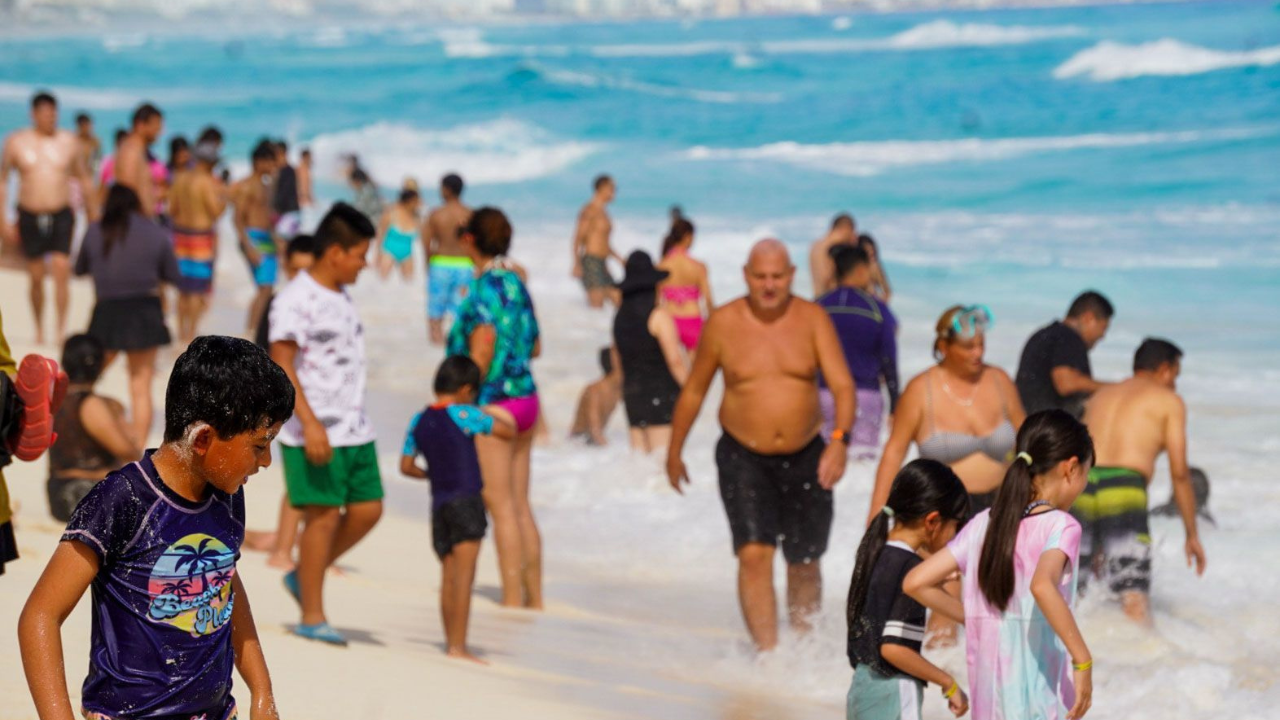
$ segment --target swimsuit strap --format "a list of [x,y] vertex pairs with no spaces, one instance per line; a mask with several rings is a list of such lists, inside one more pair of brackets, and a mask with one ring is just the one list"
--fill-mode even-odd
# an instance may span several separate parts
[[926,383],[925,387],[926,401],[926,417],[930,436],[934,435],[936,429],[934,419],[932,396],[932,380],[933,368],[926,371]]
[[[1007,398],[1005,390],[1002,386],[998,379],[995,382],[997,391],[1000,397],[1001,403],[1001,411],[1003,416],[1006,420],[1010,419],[1008,408]],[[987,369],[984,365],[984,375]]]

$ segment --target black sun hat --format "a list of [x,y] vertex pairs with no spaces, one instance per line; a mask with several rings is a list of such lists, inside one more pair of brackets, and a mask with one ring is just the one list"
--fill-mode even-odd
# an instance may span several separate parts
[[668,277],[670,273],[664,270],[660,270],[655,267],[649,254],[641,249],[631,253],[625,264],[625,278],[617,285],[623,295],[635,292],[653,290],[657,284]]

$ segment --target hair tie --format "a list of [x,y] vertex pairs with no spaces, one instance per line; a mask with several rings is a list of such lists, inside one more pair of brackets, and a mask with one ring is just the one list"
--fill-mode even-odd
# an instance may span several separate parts
[[881,512],[887,516],[891,519],[895,517],[895,513],[892,508],[887,505],[884,505]]
[[1028,466],[1032,466],[1033,462],[1032,456],[1027,452],[1024,451],[1017,454],[1016,459],[1020,459],[1025,461]]

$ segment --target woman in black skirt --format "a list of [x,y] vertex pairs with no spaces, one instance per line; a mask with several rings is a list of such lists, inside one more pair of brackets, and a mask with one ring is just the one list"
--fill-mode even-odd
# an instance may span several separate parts
[[130,188],[116,183],[109,189],[101,221],[89,226],[74,268],[77,275],[92,274],[96,292],[96,301],[88,333],[98,339],[107,350],[105,364],[109,365],[119,352],[126,353],[131,399],[131,427],[135,441],[145,447],[152,418],[152,387],[157,349],[170,343],[170,334],[165,325],[159,290],[160,282],[176,284],[179,276],[175,255],[166,231],[141,213],[141,205],[137,194]]

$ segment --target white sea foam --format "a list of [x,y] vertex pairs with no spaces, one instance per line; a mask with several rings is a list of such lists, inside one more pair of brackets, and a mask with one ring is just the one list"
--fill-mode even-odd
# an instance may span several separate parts
[[1073,26],[1006,26],[982,23],[955,23],[944,19],[918,25],[891,36],[879,38],[823,38],[751,42],[729,41],[699,41],[680,43],[651,43],[607,44],[586,46],[493,44],[486,42],[480,30],[451,31],[441,36],[446,56],[457,58],[486,58],[498,56],[533,57],[558,56],[582,53],[601,58],[645,58],[748,54],[759,52],[778,55],[833,54],[884,51],[909,51],[961,47],[982,47],[1023,44],[1084,34],[1083,29]]
[[961,162],[984,162],[1004,160],[1043,153],[1090,149],[1122,148],[1146,145],[1190,143],[1205,141],[1245,139],[1275,132],[1267,129],[1238,128],[1221,130],[1144,133],[1098,133],[1079,135],[990,139],[970,138],[950,140],[902,140],[815,144],[805,144],[787,141],[750,148],[713,148],[698,146],[685,151],[684,157],[691,160],[714,160],[778,162],[845,176],[866,177],[903,167]]
[[603,88],[635,92],[651,96],[688,99],[700,102],[725,104],[748,103],[772,103],[781,101],[782,95],[778,93],[721,91],[665,85],[602,73],[592,73],[551,68],[536,62],[525,63],[526,68],[536,73],[547,82],[560,85],[591,88]]
[[1185,43],[1174,39],[1166,38],[1157,41],[1135,45],[1104,41],[1077,53],[1053,71],[1054,78],[1063,79],[1083,76],[1095,81],[1104,82],[1147,76],[1180,76],[1200,74],[1232,68],[1273,66],[1280,63],[1280,46],[1273,46],[1247,51],[1222,51]]
[[403,177],[433,178],[451,171],[461,172],[469,183],[486,184],[521,182],[555,174],[595,152],[598,145],[561,139],[532,124],[510,119],[498,119],[488,122],[447,129],[422,129],[405,124],[381,122],[356,129],[319,135],[309,142],[321,174],[334,176],[343,154],[356,153],[365,167],[383,184],[398,184]]

